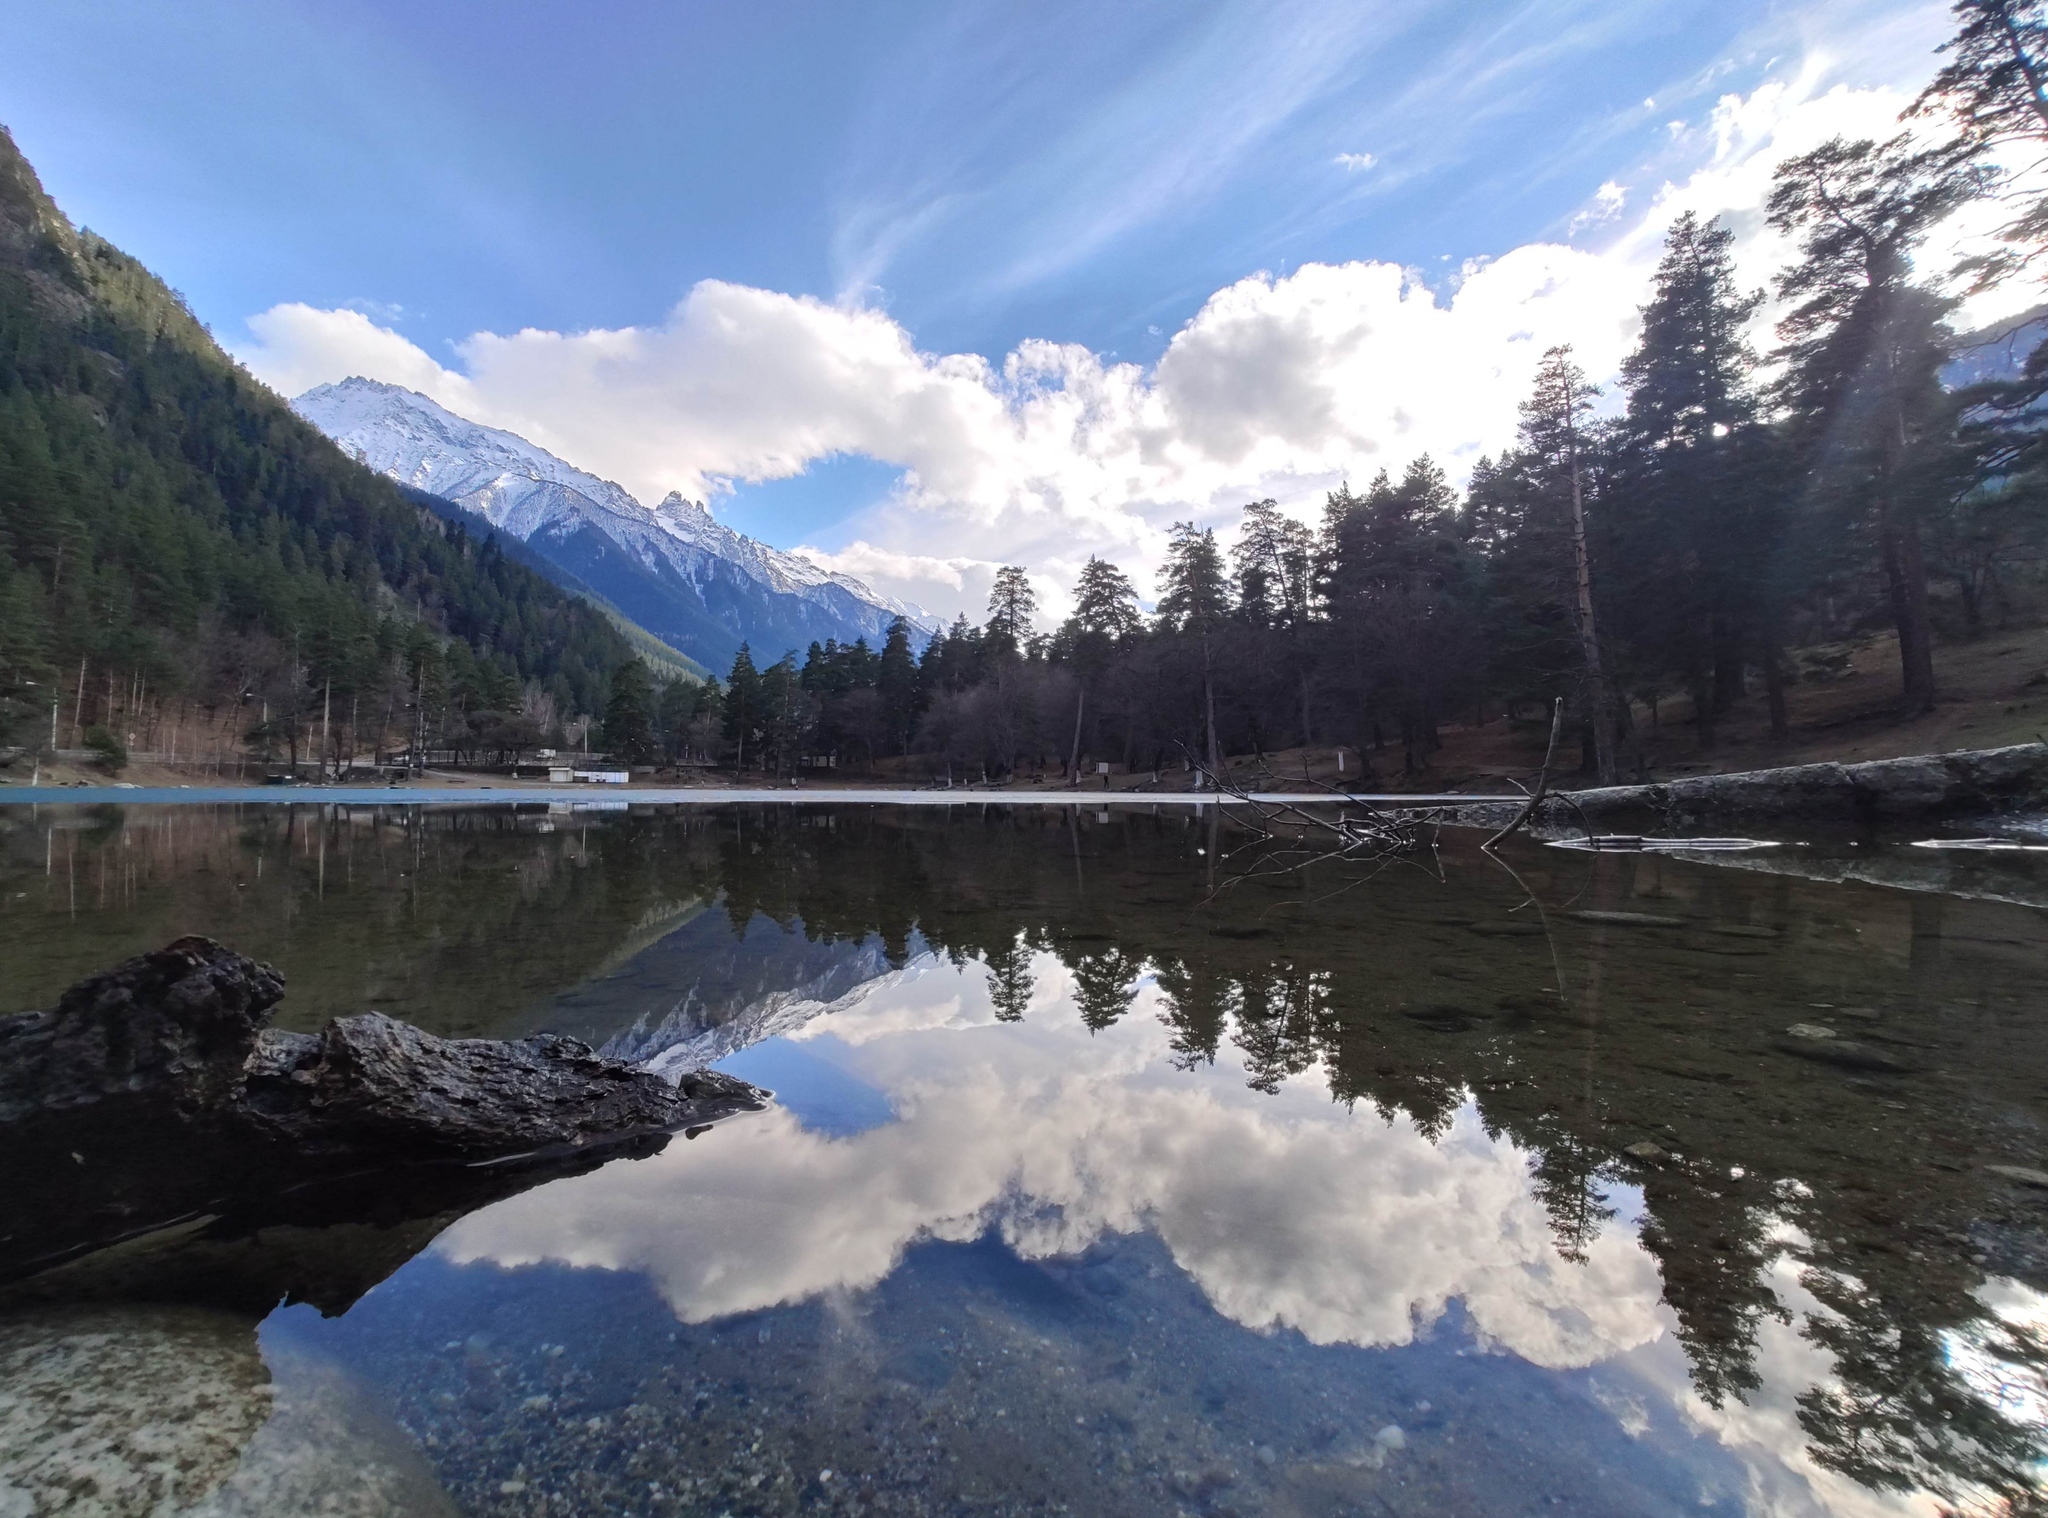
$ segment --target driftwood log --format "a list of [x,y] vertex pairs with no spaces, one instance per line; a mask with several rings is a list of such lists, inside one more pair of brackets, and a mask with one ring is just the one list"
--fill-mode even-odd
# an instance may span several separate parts
[[[441,1221],[493,1199],[622,1154],[654,1153],[672,1133],[763,1106],[763,1092],[713,1071],[690,1072],[679,1083],[598,1057],[578,1041],[549,1034],[512,1042],[441,1039],[375,1012],[333,1021],[316,1036],[266,1026],[285,989],[279,973],[206,938],[189,937],[77,984],[53,1008],[0,1019],[0,1171],[11,1177],[0,1202],[0,1288],[118,1243],[184,1225],[210,1232],[215,1242],[265,1228]],[[372,1282],[336,1283],[330,1310]],[[264,1280],[250,1289],[300,1291],[292,1281]]]
[[[2048,744],[2034,743],[2001,748],[1845,764],[1830,762],[1735,773],[1691,776],[1660,783],[1552,793],[1534,821],[1549,830],[1576,832],[1579,824],[1681,830],[1766,822],[1803,824],[1902,825],[1945,819],[1970,820],[2048,810]],[[1512,820],[1526,804],[1521,798],[1478,799],[1430,808],[1446,823],[1497,828]]]

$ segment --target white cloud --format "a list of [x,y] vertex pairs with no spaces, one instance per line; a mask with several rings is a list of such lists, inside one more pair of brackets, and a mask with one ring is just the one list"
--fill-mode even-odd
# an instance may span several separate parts
[[283,395],[292,396],[321,383],[360,374],[419,390],[453,409],[473,412],[479,403],[471,384],[443,367],[412,342],[358,310],[346,308],[327,310],[286,302],[248,319],[254,342],[239,353],[255,373]]
[[791,550],[830,570],[847,574],[871,584],[937,587],[952,594],[948,604],[980,606],[993,583],[996,564],[965,556],[943,557],[893,551],[858,539],[835,551],[801,543]]
[[1456,289],[1440,297],[1392,264],[1309,265],[1282,279],[1256,275],[1217,293],[1173,339],[1151,375],[1076,346],[1027,341],[996,366],[976,355],[924,354],[887,314],[712,281],[699,283],[661,326],[578,333],[481,334],[462,344],[460,373],[356,312],[281,306],[251,321],[256,340],[241,353],[254,372],[287,393],[358,372],[408,385],[481,422],[507,427],[651,500],[673,489],[702,497],[722,478],[778,479],[831,452],[867,454],[907,470],[899,495],[859,523],[858,541],[826,557],[881,586],[943,608],[977,605],[987,565],[1027,563],[1057,592],[1094,552],[1127,564],[1147,581],[1168,525],[1179,517],[1227,520],[1242,501],[1269,494],[1304,502],[1340,479],[1432,451],[1456,467],[1510,439],[1517,403],[1544,345],[1571,339],[1598,373],[1613,367],[1625,349],[1634,296],[1591,253],[1537,244],[1469,269]]
[[1589,204],[1571,218],[1567,234],[1574,236],[1586,228],[1610,222],[1620,215],[1626,204],[1628,193],[1625,187],[1612,180],[1608,180],[1599,186]]
[[1378,161],[1375,155],[1368,153],[1347,153],[1337,154],[1333,161],[1338,166],[1357,173],[1373,168]]
[[[1030,565],[1051,615],[1091,552],[1121,562],[1148,589],[1171,521],[1187,518],[1227,525],[1243,501],[1269,496],[1311,512],[1327,488],[1429,452],[1455,473],[1512,442],[1519,404],[1543,348],[1566,341],[1595,378],[1611,378],[1628,348],[1665,229],[1681,210],[1725,216],[1738,233],[1737,264],[1744,283],[1762,287],[1791,251],[1761,220],[1775,163],[1837,134],[1888,136],[1909,93],[1904,88],[1845,88],[1816,57],[1801,72],[1719,100],[1698,125],[1681,122],[1659,157],[1628,172],[1640,193],[1603,183],[1585,214],[1607,230],[1599,247],[1534,243],[1466,264],[1438,289],[1390,262],[1308,264],[1283,277],[1256,274],[1215,293],[1175,335],[1151,371],[1073,346],[1030,340],[1000,360],[925,352],[886,312],[715,281],[698,283],[660,324],[609,331],[480,333],[459,345],[453,368],[358,311],[281,305],[252,319],[242,358],[286,394],[357,372],[411,386],[482,422],[508,427],[651,500],[673,489],[702,498],[727,481],[784,478],[833,453],[865,454],[906,471],[896,495],[845,524],[812,557],[940,610],[978,610],[995,564]],[[1930,267],[1944,267],[1958,238],[1981,235],[1988,211],[1930,253]]]

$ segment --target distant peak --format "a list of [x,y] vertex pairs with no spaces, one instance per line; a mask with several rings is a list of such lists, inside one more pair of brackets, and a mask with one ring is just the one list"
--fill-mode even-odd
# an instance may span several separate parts
[[402,392],[403,387],[357,375],[353,375],[336,382],[325,383],[314,387],[304,393],[310,395],[357,391],[370,391],[378,393]]
[[661,500],[658,510],[665,512],[687,512],[709,517],[708,505],[701,501],[689,500],[676,491],[671,491]]

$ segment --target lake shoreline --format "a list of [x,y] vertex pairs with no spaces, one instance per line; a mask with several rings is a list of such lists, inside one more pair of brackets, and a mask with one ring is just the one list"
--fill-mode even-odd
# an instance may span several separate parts
[[[1448,826],[1504,827],[1524,804],[1520,794],[1461,791],[1426,793],[1319,790],[1242,793],[1093,791],[1078,787],[1029,792],[1006,789],[805,786],[772,787],[488,785],[372,786],[334,784],[281,786],[47,786],[0,789],[0,806],[253,802],[421,806],[536,806],[605,810],[652,805],[706,806],[751,804],[965,806],[1048,804],[1089,808],[1350,805],[1429,813]],[[1552,791],[1538,820],[1547,828],[1612,824],[1684,829],[1738,822],[1779,821],[1872,824],[1939,819],[1977,819],[2048,809],[2048,743],[1844,764],[1828,762],[1684,778],[1639,785]]]

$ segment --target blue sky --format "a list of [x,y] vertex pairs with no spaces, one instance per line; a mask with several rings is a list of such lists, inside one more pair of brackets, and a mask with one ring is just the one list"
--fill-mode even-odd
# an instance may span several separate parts
[[[286,304],[359,312],[459,376],[472,335],[650,328],[705,279],[888,315],[919,352],[1003,358],[1032,338],[1080,346],[1100,360],[1152,366],[1217,293],[1252,275],[1369,260],[1408,268],[1448,299],[1468,262],[1548,243],[1596,249],[1626,234],[1635,207],[1703,162],[1698,133],[1717,105],[1827,64],[1806,86],[1911,86],[1947,25],[1940,5],[1578,0],[1504,4],[1173,3],[549,5],[458,3],[7,3],[0,113],[67,212],[149,262],[233,345],[251,317]],[[835,551],[870,531],[872,514],[916,460],[906,450],[812,466],[741,464],[723,514],[780,544],[809,539]]]

